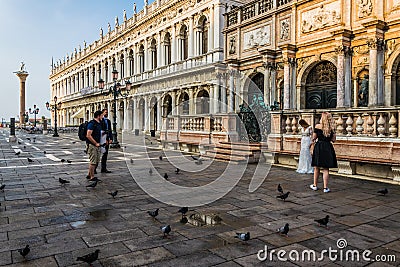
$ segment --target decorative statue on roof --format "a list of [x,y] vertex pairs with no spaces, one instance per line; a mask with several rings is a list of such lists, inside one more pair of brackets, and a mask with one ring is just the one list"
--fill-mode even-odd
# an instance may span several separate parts
[[103,30],[101,26],[100,31],[100,37],[103,37]]
[[108,24],[108,33],[112,32],[111,31],[111,26],[109,22]]
[[123,11],[123,18],[125,22],[127,20],[127,16],[125,8]]
[[116,16],[115,19],[115,27],[119,26],[118,16]]
[[134,3],[133,6],[133,10],[134,14],[137,14],[137,10],[136,3]]

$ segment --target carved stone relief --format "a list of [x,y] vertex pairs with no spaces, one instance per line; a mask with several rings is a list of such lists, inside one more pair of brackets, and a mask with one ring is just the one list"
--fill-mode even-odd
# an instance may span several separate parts
[[270,45],[271,41],[271,27],[272,26],[268,25],[244,33],[244,49],[247,49],[252,48],[259,45]]
[[400,0],[393,0],[393,8],[400,8]]
[[236,54],[236,38],[237,37],[233,36],[231,38],[230,36],[229,43],[229,53],[230,55],[235,54]]
[[390,39],[392,40],[388,40],[386,44],[387,57],[389,57],[396,49],[399,43],[395,41],[397,40],[395,39]]
[[366,17],[370,15],[371,15],[373,7],[372,2],[372,0],[358,0],[358,17],[361,18]]
[[280,21],[280,39],[281,41],[285,41],[290,39],[290,20],[289,18]]
[[322,5],[318,8],[313,9],[302,13],[301,16],[301,29],[302,33],[306,33],[321,29],[330,26],[335,25],[341,22],[340,9],[340,1],[328,4]]

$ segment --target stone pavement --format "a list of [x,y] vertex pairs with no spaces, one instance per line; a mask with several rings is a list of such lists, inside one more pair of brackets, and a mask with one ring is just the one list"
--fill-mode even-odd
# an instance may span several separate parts
[[[0,183],[6,185],[4,192],[0,192],[0,266],[88,266],[75,261],[76,257],[100,249],[99,259],[92,266],[327,266],[398,266],[400,261],[400,198],[398,186],[332,176],[330,183],[331,193],[325,194],[320,190],[313,192],[308,187],[312,179],[310,175],[298,175],[294,170],[277,167],[272,167],[266,179],[257,191],[249,193],[249,184],[257,165],[249,165],[245,168],[243,177],[229,193],[215,202],[195,208],[188,213],[216,213],[223,219],[220,225],[198,227],[180,222],[181,217],[177,207],[162,203],[146,194],[130,175],[131,165],[145,169],[154,168],[154,175],[168,173],[170,182],[189,187],[205,185],[223,173],[227,166],[226,162],[208,162],[202,171],[184,171],[176,175],[167,154],[161,162],[158,158],[160,151],[147,139],[147,154],[151,157],[151,166],[141,160],[147,155],[129,152],[126,159],[122,150],[111,150],[109,164],[110,174],[97,174],[102,181],[95,189],[86,189],[87,157],[83,152],[84,144],[77,139],[76,134],[63,134],[58,138],[40,135],[18,134],[20,144],[6,142],[8,131],[0,132]],[[278,200],[276,188],[278,183],[291,194],[285,202]],[[373,251],[367,258],[386,257],[387,262],[370,262],[361,256],[365,249]],[[301,255],[314,250],[320,261],[301,261]],[[235,233],[250,231],[251,239],[245,243],[233,237]],[[327,228],[318,226],[313,220],[330,215],[331,220]],[[287,223],[291,224],[288,237],[277,234],[275,230]],[[171,224],[172,232],[168,238],[162,238],[160,225]],[[30,244],[31,250],[25,261],[16,250]],[[267,246],[268,252],[275,251],[263,262],[258,259],[257,254]],[[146,212],[160,208],[157,220],[153,220]],[[61,187],[57,178],[68,179],[72,184]],[[384,187],[388,188],[389,194],[381,197],[376,191]],[[360,261],[345,261],[346,251],[349,260],[359,252]],[[183,167],[195,170],[195,163],[188,162]],[[115,199],[106,193],[119,190]],[[72,163],[61,163],[61,159],[71,159]],[[278,259],[278,250],[282,250],[279,255],[288,261]],[[27,161],[27,157],[33,159],[32,164]],[[345,241],[348,245],[341,250]],[[326,252],[330,248],[337,251]],[[21,149],[20,155],[14,155]]]

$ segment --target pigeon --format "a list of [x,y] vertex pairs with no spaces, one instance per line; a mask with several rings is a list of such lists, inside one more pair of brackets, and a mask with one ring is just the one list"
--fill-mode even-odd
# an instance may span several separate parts
[[163,234],[163,238],[165,238],[167,234],[168,235],[171,231],[171,229],[170,225],[168,225],[160,227]]
[[95,188],[98,182],[99,181],[94,181],[94,182],[86,186],[88,188]]
[[167,181],[168,179],[168,174],[166,173],[165,172],[164,177]]
[[76,261],[82,261],[87,263],[91,265],[92,263],[98,259],[98,255],[100,251],[98,248],[97,250],[94,251],[96,252],[90,253],[89,254],[79,257],[77,257]]
[[176,168],[175,173],[178,174],[179,174],[180,170],[179,168]]
[[3,183],[0,187],[0,190],[4,192],[4,189],[6,185],[4,184]]
[[44,151],[42,152],[45,154],[48,152]]
[[20,140],[19,142],[18,140],[18,144],[21,144]]
[[154,211],[148,211],[148,214],[152,217],[154,218],[159,215],[158,214],[159,209],[158,208]]
[[186,214],[189,210],[188,207],[182,207],[177,211],[181,213],[182,213],[182,217],[186,215]]
[[21,249],[18,249],[18,253],[19,252],[21,256],[25,258],[28,254],[30,252],[30,248],[29,245],[26,245],[25,248]]
[[36,141],[35,137],[33,140],[34,144]]
[[196,161],[200,159],[200,157],[195,156],[191,155],[191,158]]
[[77,141],[72,141],[72,144],[75,144],[76,142]]
[[29,163],[33,162],[33,160],[29,158],[27,158],[28,162],[31,162]]
[[31,139],[29,138],[25,138],[29,141],[31,141]]
[[67,163],[72,163],[72,161],[71,160],[67,160]]
[[14,154],[16,155],[20,155],[21,151],[19,151]]
[[160,162],[161,161],[163,160],[163,156],[161,154],[159,157]]
[[279,193],[284,194],[283,190],[280,184],[279,183],[277,188],[278,192],[281,192]]
[[319,223],[320,226],[322,226],[322,225],[326,227],[328,227],[327,225],[329,221],[329,215],[325,215],[327,216],[321,219],[315,219],[314,221],[318,223]]
[[116,190],[116,191],[108,193],[110,195],[111,195],[114,199],[117,194],[118,194],[118,190]]
[[287,192],[287,193],[277,196],[276,198],[279,198],[285,201],[288,197],[290,193],[291,192]]
[[248,241],[250,238],[250,233],[248,232],[246,233],[236,233],[235,239],[236,238],[238,238],[243,241]]
[[59,182],[62,186],[63,185],[70,183],[71,182],[64,179],[60,178],[59,177]]
[[389,194],[388,193],[388,189],[386,188],[379,190],[376,192],[379,193],[383,195]]
[[153,171],[150,167],[149,172],[149,174],[152,175]]
[[130,163],[133,164],[134,162],[134,160],[132,159],[130,159]]
[[61,159],[61,161],[63,164],[66,160],[65,159]]
[[280,228],[279,227],[277,231],[280,235],[281,234],[288,236],[289,229],[289,225],[287,222],[285,225]]
[[26,149],[26,146],[24,144],[23,148]]

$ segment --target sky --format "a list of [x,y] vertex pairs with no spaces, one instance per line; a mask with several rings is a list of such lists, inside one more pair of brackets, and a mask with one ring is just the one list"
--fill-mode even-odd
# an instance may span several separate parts
[[[50,85],[49,78],[51,61],[53,56],[55,62],[59,59],[63,59],[67,54],[71,54],[79,45],[83,46],[84,40],[89,45],[99,38],[100,26],[106,33],[108,21],[113,28],[115,17],[119,16],[119,22],[123,21],[123,10],[126,10],[128,19],[132,17],[134,1],[130,0],[0,0],[0,91],[1,95],[0,116],[8,122],[10,117],[18,118],[19,110],[19,79],[13,72],[20,69],[21,62],[25,62],[25,69],[29,74],[26,83],[26,111],[35,104],[40,108],[38,117],[44,116],[49,117],[50,113],[46,110],[45,103],[50,100]],[[143,1],[137,3],[138,13],[143,7]]]

